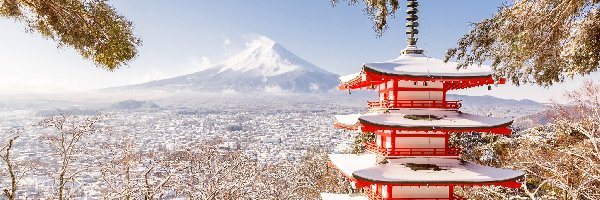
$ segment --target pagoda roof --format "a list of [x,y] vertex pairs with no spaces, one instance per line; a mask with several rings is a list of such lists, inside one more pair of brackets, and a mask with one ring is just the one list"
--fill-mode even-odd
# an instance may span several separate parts
[[423,54],[403,54],[391,61],[382,62],[364,63],[364,68],[380,73],[391,75],[423,77],[440,77],[461,78],[484,77],[490,77],[492,74],[492,69],[488,66],[469,66],[466,68],[459,68],[457,62],[444,62],[443,60],[429,57]]
[[[345,154],[329,154],[331,162],[341,171],[345,174],[349,174],[351,170],[351,177],[359,181],[363,181],[376,183],[397,184],[430,184],[428,185],[461,184],[469,185],[476,184],[501,184],[505,182],[513,182],[525,174],[521,171],[484,166],[454,158],[426,157],[417,157],[388,159],[386,164],[377,164],[374,159],[365,159],[365,155]],[[506,186],[517,187],[513,184],[506,184]]]
[[455,110],[418,109],[401,109],[397,110],[391,110],[387,112],[373,112],[362,114],[340,115],[335,115],[336,123],[337,127],[351,130],[360,128],[365,132],[373,132],[376,130],[426,130],[424,131],[434,130],[438,131],[489,132],[503,134],[510,134],[511,132],[508,126],[512,124],[512,119],[506,118],[493,117],[470,114]]
[[328,154],[330,160],[335,166],[344,176],[348,177],[352,177],[354,172],[360,170],[368,168],[375,166],[376,162],[376,154]]
[[478,66],[472,65],[462,69],[457,62],[444,62],[443,60],[429,57],[424,54],[401,54],[398,58],[384,62],[380,62],[364,63],[361,72],[339,77],[341,83],[339,89],[355,89],[365,87],[392,79],[400,80],[419,81],[443,81],[465,83],[465,82],[470,84],[458,85],[449,89],[459,89],[497,83],[504,84],[505,78],[495,82],[492,78],[492,71],[491,67],[484,65]]

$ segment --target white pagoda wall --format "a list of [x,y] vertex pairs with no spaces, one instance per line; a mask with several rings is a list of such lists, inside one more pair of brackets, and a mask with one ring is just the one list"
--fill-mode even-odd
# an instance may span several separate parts
[[392,198],[450,198],[450,188],[447,186],[428,186],[430,187],[424,186],[420,187],[414,186],[394,186],[392,189]]
[[440,101],[443,100],[443,92],[441,91],[398,91],[398,99],[396,100],[436,100]]
[[[391,147],[400,148],[446,148],[446,143],[444,137],[410,137],[402,136],[402,134],[423,134],[428,133],[421,131],[410,131],[406,132],[402,132],[397,135],[393,144],[392,143],[392,136],[383,136],[378,133],[376,136],[376,143],[379,147],[388,148],[393,148]],[[390,134],[391,132],[387,129],[384,133]],[[440,136],[444,136],[444,133],[441,133]]]
[[396,137],[395,142],[395,147],[398,148],[445,148],[445,138],[436,138],[414,137]]
[[[391,90],[386,93],[380,93],[380,101],[387,99],[390,100],[444,100],[444,93],[441,91],[401,91],[403,90],[398,91],[398,95],[396,97],[393,90]],[[433,82],[428,80],[426,86],[423,81],[417,81],[415,86],[415,81],[398,81],[398,87],[403,88],[422,88],[439,89],[443,89],[443,83],[439,81]],[[377,86],[379,90],[388,89],[393,89],[393,81],[388,81],[387,83],[383,83]],[[387,98],[384,96],[387,95]]]
[[[443,95],[444,95],[442,91],[398,91],[398,100],[443,100]],[[420,88],[439,89],[443,89],[443,83],[439,81],[436,82],[428,81],[426,86],[423,81],[417,81],[415,86],[415,81],[398,81],[398,87],[403,88]]]
[[417,81],[417,84],[415,85],[414,81],[398,81],[398,85],[399,87],[410,88],[433,88],[442,89],[443,87],[443,83],[439,81],[434,82],[430,81],[427,81],[427,86],[425,86],[423,81]]

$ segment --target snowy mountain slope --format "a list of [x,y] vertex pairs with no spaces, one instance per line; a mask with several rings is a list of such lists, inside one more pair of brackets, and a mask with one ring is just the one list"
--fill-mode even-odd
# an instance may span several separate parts
[[305,60],[295,55],[279,44],[264,36],[248,44],[246,50],[235,56],[223,62],[201,71],[187,75],[135,85],[113,88],[111,89],[137,89],[166,90],[170,91],[179,90],[191,90],[217,92],[222,92],[231,91],[243,93],[257,91],[279,93],[283,92],[300,93],[304,93],[325,92],[333,89],[339,84],[338,75],[328,72]]

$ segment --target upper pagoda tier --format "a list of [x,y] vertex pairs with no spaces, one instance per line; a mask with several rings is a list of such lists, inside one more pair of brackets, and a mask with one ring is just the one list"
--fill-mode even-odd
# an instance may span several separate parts
[[401,55],[397,58],[389,61],[368,63],[363,64],[361,72],[340,77],[341,84],[338,88],[341,90],[370,87],[393,80],[398,81],[418,81],[443,82],[443,90],[452,90],[461,89],[493,84],[504,84],[506,79],[494,80],[492,77],[492,69],[488,66],[469,66],[466,68],[460,68],[457,62],[445,62],[439,59],[429,57],[424,54],[422,50],[410,45],[402,51]]

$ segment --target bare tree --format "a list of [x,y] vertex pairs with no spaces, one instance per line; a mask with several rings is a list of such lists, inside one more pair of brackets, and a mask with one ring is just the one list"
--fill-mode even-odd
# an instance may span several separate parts
[[88,168],[84,166],[74,166],[76,156],[82,152],[82,148],[80,145],[81,140],[99,131],[99,130],[96,124],[104,118],[100,115],[91,117],[81,117],[61,115],[42,119],[38,124],[38,126],[49,129],[50,133],[46,135],[42,138],[49,142],[55,151],[60,164],[56,177],[57,184],[56,199],[63,200],[65,197],[65,190],[69,184],[72,184],[76,177]]
[[170,155],[171,160],[178,160],[183,169],[177,178],[178,182],[177,187],[178,192],[192,199],[235,199],[246,196],[253,190],[255,181],[256,167],[256,162],[249,160],[241,151],[227,150],[220,150],[217,146],[220,141],[207,141],[203,144],[185,148],[187,149],[174,152]]
[[286,185],[288,189],[283,191],[287,194],[285,199],[318,199],[321,192],[345,192],[344,188],[350,185],[344,180],[336,170],[328,167],[326,154],[321,152],[316,149],[307,152],[301,159],[298,165],[292,165],[293,168],[287,172],[294,175],[290,177],[293,181],[288,182]]
[[141,192],[141,196],[146,200],[157,199],[164,199],[167,191],[171,189],[172,177],[180,171],[176,162],[171,161],[167,159],[162,155],[165,152],[152,152],[143,159],[148,161],[145,166],[143,173],[142,183],[138,185],[143,186],[137,190]]
[[172,176],[171,183],[178,196],[191,199],[313,199],[318,198],[320,192],[344,192],[344,185],[336,171],[327,167],[326,163],[327,157],[322,153],[311,150],[301,159],[296,161],[287,161],[277,164],[272,164],[252,159],[241,150],[233,150],[225,148],[219,148],[220,140],[204,141],[203,144],[193,145],[169,153],[167,160],[172,162],[172,166],[177,166],[178,171]]
[[165,192],[170,189],[172,182],[172,177],[176,174],[180,172],[179,166],[174,162],[167,159],[168,152],[159,151],[143,152],[137,149],[139,149],[127,134],[122,134],[118,136],[122,142],[117,144],[112,144],[109,146],[117,146],[119,149],[113,149],[113,156],[105,161],[102,167],[101,172],[102,176],[100,185],[106,186],[107,190],[104,191],[106,199],[164,199]]
[[108,189],[105,193],[105,198],[107,199],[111,198],[128,200],[135,196],[135,184],[132,169],[133,166],[140,162],[141,155],[140,157],[132,148],[133,144],[129,138],[125,137],[123,140],[123,144],[117,144],[119,149],[116,151],[111,149],[114,156],[105,161],[101,169],[102,179],[102,185],[106,185]]

